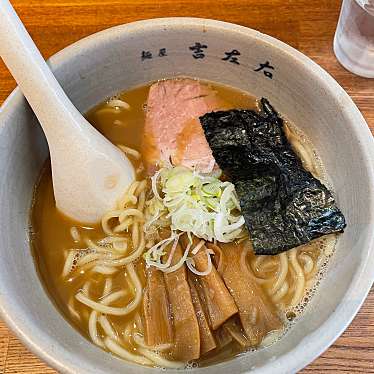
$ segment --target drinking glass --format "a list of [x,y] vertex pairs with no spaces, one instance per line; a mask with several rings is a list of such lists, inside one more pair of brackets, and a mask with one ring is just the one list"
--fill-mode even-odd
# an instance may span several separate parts
[[374,78],[374,0],[343,0],[341,11],[334,39],[334,52],[339,62],[348,70],[358,75],[369,78]]

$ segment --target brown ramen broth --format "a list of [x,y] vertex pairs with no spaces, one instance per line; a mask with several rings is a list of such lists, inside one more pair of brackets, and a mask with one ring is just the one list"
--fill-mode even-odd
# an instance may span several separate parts
[[[50,166],[49,161],[42,171],[40,179],[36,187],[31,219],[32,223],[32,243],[37,267],[43,282],[49,294],[68,321],[86,337],[91,341],[93,332],[96,337],[95,343],[125,359],[149,366],[170,367],[169,363],[173,362],[168,350],[151,353],[162,357],[155,360],[140,347],[144,342],[144,315],[141,301],[130,313],[123,315],[114,315],[97,312],[74,297],[80,292],[99,303],[108,295],[116,293],[118,297],[109,303],[111,308],[120,308],[131,303],[136,293],[134,280],[129,273],[128,265],[111,268],[104,265],[92,268],[90,260],[82,261],[90,256],[94,259],[101,254],[95,250],[99,241],[107,236],[101,225],[93,226],[86,226],[73,221],[57,211],[54,200]],[[258,347],[266,346],[278,339],[284,332],[289,320],[293,320],[301,311],[312,294],[335,244],[335,235],[329,235],[316,240],[308,244],[274,256],[259,256],[249,253],[245,261],[253,273],[259,287],[268,297],[284,328],[266,335]],[[145,108],[150,85],[144,85],[124,92],[98,105],[87,113],[87,120],[115,145],[122,145],[140,152],[144,134]],[[307,169],[320,179],[325,180],[325,174],[321,163],[306,137],[292,125],[286,122],[286,134]],[[239,90],[209,82],[205,83],[216,91],[219,98],[225,102],[225,109],[238,108],[256,108],[257,104],[255,98]],[[193,362],[203,366],[231,358],[241,352],[251,349],[251,345],[243,346],[230,337],[230,342],[222,348],[214,349]],[[142,285],[142,293],[146,285],[146,270],[144,258],[140,257],[133,265]],[[129,159],[134,163],[134,168],[139,168],[143,163],[130,155]],[[63,269],[70,253],[74,254],[69,269]],[[116,106],[117,99],[128,104],[130,109]],[[114,348],[107,345],[107,335],[117,344]],[[138,180],[143,180],[146,176],[145,171],[139,171]],[[134,233],[133,229],[122,235],[127,239]],[[127,255],[137,246],[133,243],[129,248]],[[71,251],[77,249],[86,250],[88,247],[88,252],[76,252]],[[113,228],[112,220],[108,219],[110,230]],[[137,231],[141,230],[142,226],[137,224]],[[137,360],[133,360],[131,355],[136,355]],[[130,352],[128,357],[123,351]],[[225,340],[216,336],[216,340]]]

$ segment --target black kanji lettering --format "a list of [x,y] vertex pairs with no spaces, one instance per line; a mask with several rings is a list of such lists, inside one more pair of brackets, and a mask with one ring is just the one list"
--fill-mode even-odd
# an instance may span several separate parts
[[254,69],[254,71],[259,72],[259,71],[263,71],[264,75],[269,78],[272,79],[273,77],[273,73],[269,71],[268,70],[268,69],[275,70],[274,66],[271,66],[269,61],[264,62],[266,63],[260,63],[260,66],[256,69]]
[[141,60],[143,61],[147,59],[152,59],[153,57],[151,52],[149,51],[145,51],[143,50],[141,54]]
[[201,59],[205,57],[204,50],[208,48],[208,46],[200,43],[201,42],[196,42],[194,46],[190,46],[189,48],[192,52],[193,50],[193,57],[196,59]]
[[167,56],[167,53],[166,48],[163,48],[159,49],[159,51],[158,56],[161,57]]
[[237,50],[235,49],[230,52],[225,52],[226,57],[222,58],[222,60],[227,61],[228,61],[235,64],[240,65],[239,61],[237,56],[240,56],[240,52]]

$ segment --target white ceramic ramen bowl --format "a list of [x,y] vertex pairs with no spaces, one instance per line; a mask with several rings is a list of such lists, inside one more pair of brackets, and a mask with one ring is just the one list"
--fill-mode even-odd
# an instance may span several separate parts
[[[292,373],[308,364],[334,342],[352,320],[366,297],[374,278],[374,169],[374,140],[362,116],[347,94],[331,76],[305,56],[280,41],[244,27],[216,21],[187,18],[172,18],[142,21],[109,29],[81,40],[52,57],[50,63],[57,77],[75,105],[84,112],[107,97],[121,90],[162,78],[183,75],[216,81],[246,90],[258,97],[267,97],[276,108],[309,136],[322,158],[337,196],[337,201],[346,217],[348,225],[345,233],[339,239],[336,251],[317,293],[300,319],[282,340],[265,349],[245,354],[230,361],[193,371],[210,374],[255,372],[268,373]],[[110,355],[95,346],[74,330],[58,311],[41,284],[31,254],[29,242],[29,215],[33,188],[48,152],[45,140],[36,120],[19,90],[15,89],[3,106],[0,113],[0,305],[2,316],[10,327],[32,351],[62,373],[155,373],[154,369],[129,364]],[[225,58],[233,51],[234,60]]]

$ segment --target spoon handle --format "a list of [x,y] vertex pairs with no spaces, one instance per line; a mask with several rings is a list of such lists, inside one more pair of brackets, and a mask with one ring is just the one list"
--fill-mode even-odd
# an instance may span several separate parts
[[70,131],[71,127],[82,121],[81,115],[69,99],[58,82],[40,53],[18,16],[8,0],[0,0],[0,55],[20,87],[23,93],[39,120],[48,139],[52,137],[66,136]]

